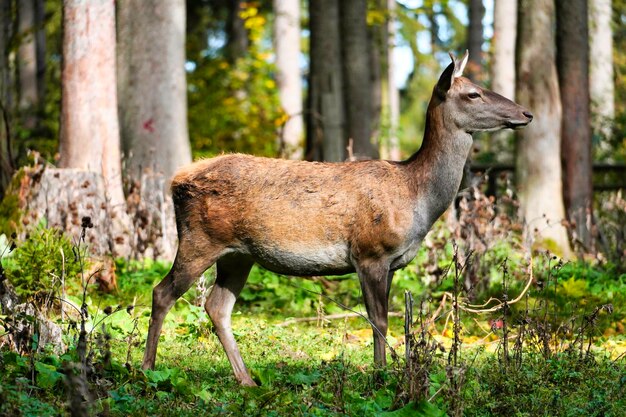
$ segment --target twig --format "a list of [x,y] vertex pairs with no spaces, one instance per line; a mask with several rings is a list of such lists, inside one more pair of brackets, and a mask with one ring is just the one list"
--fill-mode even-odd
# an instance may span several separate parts
[[[309,293],[314,294],[329,300],[345,310],[349,311],[353,313],[367,321],[371,326],[373,330],[380,335],[387,346],[388,346],[393,359],[395,360],[398,356],[394,349],[388,341],[385,334],[383,334],[377,326],[364,314],[354,310],[350,308],[346,305],[324,294],[301,287],[291,283],[289,285],[293,287]],[[316,318],[313,320],[317,320],[317,316]]]
[[[305,322],[311,322],[319,320],[319,315],[315,317],[304,317],[292,318],[274,325],[280,327],[285,327],[296,323]],[[338,319],[351,318],[358,317],[362,317],[362,314],[358,313],[341,313],[328,315],[323,316],[323,321],[328,321]],[[389,312],[387,316],[396,317],[401,317],[405,314],[398,312]]]
[[[534,279],[533,272],[533,262],[531,257],[529,267],[529,278],[522,292],[513,300],[508,302],[504,302],[499,300],[499,304],[488,309],[474,308],[479,306],[468,304],[459,304],[459,308],[464,311],[474,313],[480,314],[484,314],[494,312],[504,308],[505,305],[509,306],[518,302],[524,297]],[[446,292],[443,296],[447,295],[452,299],[452,295]],[[491,298],[487,303],[483,304],[483,306],[489,303],[494,298]]]

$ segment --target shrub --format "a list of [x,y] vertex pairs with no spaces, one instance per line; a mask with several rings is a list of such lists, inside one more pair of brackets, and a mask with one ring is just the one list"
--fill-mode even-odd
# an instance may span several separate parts
[[65,281],[66,285],[78,288],[80,282],[75,278],[80,275],[85,265],[75,245],[57,229],[48,229],[41,224],[29,234],[26,240],[17,246],[10,256],[6,258],[6,274],[9,281],[14,287],[17,294],[22,297],[39,303],[50,305],[52,297]]

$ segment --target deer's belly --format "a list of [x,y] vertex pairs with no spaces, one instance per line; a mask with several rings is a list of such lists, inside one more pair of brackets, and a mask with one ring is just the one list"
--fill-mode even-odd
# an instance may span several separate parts
[[274,272],[283,274],[304,276],[323,275],[339,275],[354,272],[354,269],[350,261],[349,250],[346,244],[334,244],[316,248],[308,247],[277,248],[275,247],[256,247],[250,248],[251,254],[257,263]]

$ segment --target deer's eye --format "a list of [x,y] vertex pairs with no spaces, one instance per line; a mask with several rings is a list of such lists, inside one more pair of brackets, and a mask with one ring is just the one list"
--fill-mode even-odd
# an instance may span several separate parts
[[480,97],[480,94],[477,92],[472,92],[468,94],[468,97],[471,99],[476,99]]

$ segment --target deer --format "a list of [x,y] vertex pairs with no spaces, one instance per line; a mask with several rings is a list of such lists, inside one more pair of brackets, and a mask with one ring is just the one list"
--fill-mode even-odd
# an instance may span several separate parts
[[152,308],[142,369],[153,369],[163,320],[175,303],[209,267],[216,264],[216,278],[204,306],[239,384],[246,386],[256,386],[245,365],[231,328],[231,314],[237,298],[244,286],[252,266],[256,263],[273,272],[293,276],[339,275],[357,272],[366,310],[373,332],[374,363],[378,366],[386,366],[385,339],[388,327],[388,299],[394,272],[408,264],[415,256],[421,242],[434,223],[452,203],[460,187],[464,165],[472,147],[474,132],[522,128],[532,121],[533,115],[525,108],[494,92],[484,89],[462,76],[468,57],[467,50],[460,61],[450,54],[452,61],[443,72],[434,88],[428,108],[422,145],[418,151],[405,161],[367,160],[326,163],[266,158],[240,154],[228,154],[195,162],[179,170],[172,179],[171,187],[179,241],[177,253],[170,271],[153,290]]

